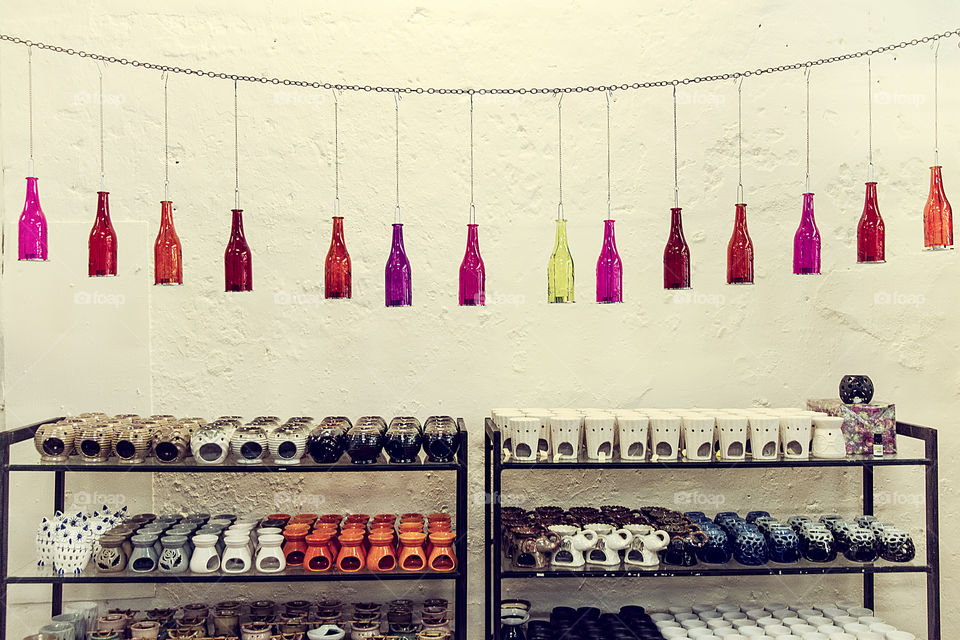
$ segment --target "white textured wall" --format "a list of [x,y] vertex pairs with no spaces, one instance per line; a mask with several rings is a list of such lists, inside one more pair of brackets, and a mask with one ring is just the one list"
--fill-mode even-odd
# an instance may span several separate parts
[[[616,94],[613,106],[613,202],[625,272],[625,305],[590,305],[605,206],[604,96],[572,94],[565,99],[564,194],[578,276],[577,305],[551,308],[543,302],[556,203],[556,111],[553,97],[489,97],[476,100],[476,199],[491,305],[482,310],[456,307],[456,274],[464,244],[468,201],[467,99],[408,95],[401,103],[401,195],[414,280],[413,309],[383,309],[382,276],[393,209],[393,98],[379,93],[345,94],[341,99],[342,208],[354,269],[354,301],[318,304],[332,209],[332,105],[329,93],[248,84],[241,87],[241,179],[247,236],[254,253],[254,294],[224,295],[221,264],[232,203],[232,86],[224,81],[175,76],[170,81],[171,192],[184,249],[186,286],[140,293],[151,277],[149,255],[162,193],[161,74],[111,65],[105,72],[107,181],[121,233],[121,277],[111,284],[84,280],[85,245],[68,228],[93,222],[97,183],[96,65],[88,61],[35,53],[35,143],[43,206],[63,242],[51,266],[15,265],[13,228],[22,204],[26,160],[25,49],[0,43],[0,114],[5,242],[6,423],[12,425],[55,412],[105,408],[207,415],[451,413],[464,416],[472,429],[474,489],[481,490],[481,419],[493,405],[647,406],[792,404],[833,393],[842,373],[867,372],[904,419],[941,427],[945,455],[957,445],[952,410],[958,401],[956,254],[922,254],[921,214],[932,156],[932,51],[926,45],[875,58],[874,142],[881,208],[886,220],[888,265],[856,266],[854,244],[866,165],[866,64],[861,60],[815,69],[812,76],[811,175],[824,247],[823,278],[790,276],[791,240],[799,218],[803,180],[803,79],[800,71],[746,80],[744,88],[744,179],[757,258],[757,287],[729,288],[722,283],[736,191],[736,90],[733,82],[682,87],[680,108],[681,198],[693,260],[694,298],[678,298],[660,289],[660,261],[673,196],[669,89]],[[156,3],[3,1],[2,31],[53,43],[125,57],[226,71],[364,84],[474,86],[604,84],[718,73],[832,55],[954,28],[960,16],[952,3],[562,3]],[[532,502],[608,496],[615,481],[618,502],[669,503],[680,489],[722,494],[731,509],[768,505],[783,516],[802,509],[853,512],[859,494],[856,478],[825,473],[643,474],[614,477],[516,478]],[[955,39],[941,47],[941,156],[948,195],[959,193],[957,50]],[[564,583],[556,599],[657,602],[688,597],[701,582]],[[817,600],[857,582],[833,579],[722,581],[727,597]],[[124,309],[109,309],[147,340],[143,356],[114,347],[115,325],[69,303],[76,291],[131,292]],[[922,592],[914,580],[877,578],[881,613],[920,632]],[[203,476],[180,495],[158,479],[152,492],[157,508],[197,496],[218,500],[212,477]],[[339,505],[363,504],[361,477],[332,485],[315,476],[312,491]],[[877,485],[893,501],[910,502],[919,490],[916,473],[884,470]],[[14,536],[27,554],[35,507],[25,486],[16,495]],[[960,597],[955,542],[948,535],[942,545],[946,604]],[[943,529],[956,524],[955,468],[942,468]],[[32,341],[56,349],[66,339],[71,359],[38,361],[22,344]],[[45,607],[18,605],[10,633],[27,634]],[[77,364],[103,344],[111,355],[92,370]],[[473,557],[474,605],[482,596],[480,556]],[[216,599],[230,593],[164,593],[163,597]],[[275,304],[277,293],[298,294],[307,304]],[[42,600],[46,590],[20,590],[17,601]],[[472,546],[481,549],[480,510],[475,511]],[[57,321],[29,322],[35,304]],[[434,493],[410,491],[411,501],[434,504]]]

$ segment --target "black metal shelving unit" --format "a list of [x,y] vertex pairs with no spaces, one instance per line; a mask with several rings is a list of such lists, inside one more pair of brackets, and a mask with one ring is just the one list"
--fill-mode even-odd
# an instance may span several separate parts
[[[326,465],[305,460],[298,465],[246,464],[227,463],[219,465],[196,464],[192,459],[180,464],[120,464],[110,463],[94,464],[70,461],[66,463],[11,463],[11,449],[17,445],[32,447],[32,439],[39,426],[61,419],[53,418],[0,433],[0,584],[0,604],[6,608],[9,584],[51,584],[51,613],[56,615],[62,612],[64,585],[74,584],[215,583],[258,583],[390,581],[442,580],[455,582],[455,638],[465,639],[467,631],[467,476],[468,460],[467,433],[463,419],[458,419],[460,442],[455,462],[435,463],[392,464],[383,459],[374,464],[354,465],[344,458],[338,463]],[[456,536],[457,569],[449,572],[408,572],[400,570],[386,573],[365,570],[355,573],[319,573],[293,569],[274,574],[263,574],[252,571],[241,574],[195,574],[135,573],[127,571],[114,574],[101,574],[90,568],[79,575],[57,575],[48,569],[40,569],[32,563],[11,573],[9,553],[10,495],[10,472],[48,472],[54,474],[53,511],[65,509],[67,473],[220,473],[231,472],[254,473],[273,472],[294,474],[319,473],[451,472],[456,474]],[[0,640],[6,640],[6,623],[0,623]]]
[[[721,461],[687,462],[682,460],[662,461],[625,461],[615,457],[608,461],[588,460],[553,462],[547,461],[523,462],[503,460],[500,432],[489,417],[485,422],[485,488],[488,497],[485,508],[487,605],[485,619],[486,638],[500,640],[497,612],[501,598],[501,581],[505,579],[665,578],[684,576],[765,576],[863,574],[863,606],[874,608],[875,576],[879,574],[921,573],[926,575],[927,640],[941,640],[940,601],[938,474],[938,433],[932,428],[897,422],[896,429],[898,436],[923,441],[924,456],[890,455],[881,457],[853,456],[842,459],[785,459],[766,461]],[[580,569],[544,570],[517,569],[504,559],[500,541],[502,477],[504,470],[524,470],[543,473],[561,469],[595,470],[722,469],[758,469],[778,467],[808,468],[831,467],[860,467],[862,471],[863,514],[874,514],[874,472],[879,467],[918,466],[924,469],[925,505],[925,556],[904,564],[881,561],[870,563],[854,563],[843,560],[828,564],[818,564],[804,561],[793,564],[770,563],[760,566],[744,566],[733,561],[724,565],[701,564],[691,567],[675,567],[667,565],[651,568],[612,569],[588,565]]]

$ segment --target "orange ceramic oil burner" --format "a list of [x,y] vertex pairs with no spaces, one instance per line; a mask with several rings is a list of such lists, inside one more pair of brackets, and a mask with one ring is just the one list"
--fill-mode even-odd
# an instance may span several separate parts
[[303,523],[312,526],[317,519],[318,518],[317,514],[297,514],[290,520],[290,524],[299,524]]
[[364,567],[366,560],[366,556],[363,545],[365,535],[363,530],[355,529],[350,530],[346,530],[340,535],[339,540],[341,547],[337,559],[337,566],[340,571],[350,573],[359,571]]
[[428,565],[431,570],[444,572],[451,571],[456,567],[456,559],[453,548],[453,542],[457,534],[450,532],[437,532],[430,535],[430,542],[432,549],[429,555]]
[[298,566],[302,565],[307,546],[305,540],[305,538],[310,531],[309,525],[305,524],[291,524],[284,527],[283,534],[285,540],[283,551],[288,566]]
[[424,571],[427,561],[423,548],[423,544],[427,535],[421,532],[403,532],[399,535],[401,546],[398,560],[401,569],[407,571]]
[[303,565],[306,570],[314,572],[322,572],[327,571],[334,565],[335,555],[331,547],[332,538],[334,534],[328,531],[321,531],[312,533],[306,536],[305,540],[307,547],[303,560]]
[[379,530],[371,532],[369,536],[370,550],[367,556],[366,564],[368,569],[375,571],[390,571],[396,568],[397,562],[396,552],[394,546],[393,531],[392,530]]
[[423,523],[415,521],[401,521],[398,526],[399,531],[401,534],[406,533],[423,533]]

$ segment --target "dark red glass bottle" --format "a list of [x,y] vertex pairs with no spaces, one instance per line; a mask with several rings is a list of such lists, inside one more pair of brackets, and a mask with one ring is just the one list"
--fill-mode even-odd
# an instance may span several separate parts
[[88,245],[88,273],[89,277],[112,276],[117,276],[117,236],[110,218],[108,192],[100,191],[98,195],[98,206],[95,222],[89,236]]
[[885,226],[879,211],[877,199],[877,183],[872,181],[866,183],[865,201],[862,215],[858,223],[857,236],[857,263],[885,263]]
[[243,228],[242,210],[235,208],[232,212],[232,225],[230,238],[224,255],[225,271],[225,291],[229,292],[236,291],[252,291],[253,287],[252,270],[252,255],[244,235]]
[[669,237],[663,254],[664,276],[664,289],[687,289],[691,288],[690,257],[689,248],[683,234],[681,214],[681,208],[671,208],[671,225]]
[[735,205],[735,220],[732,235],[727,248],[727,284],[754,284],[754,248],[748,230],[746,218],[746,204],[740,203]]
[[178,285],[183,283],[182,270],[182,251],[181,244],[173,223],[173,209],[171,201],[161,201],[161,217],[160,226],[154,247],[155,285]]
[[343,237],[343,217],[333,216],[333,228],[331,244],[325,262],[325,297],[329,299],[349,299],[352,295],[352,273],[351,260]]

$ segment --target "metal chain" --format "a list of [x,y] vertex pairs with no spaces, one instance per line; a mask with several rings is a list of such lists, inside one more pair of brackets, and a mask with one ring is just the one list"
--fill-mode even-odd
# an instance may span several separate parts
[[744,193],[742,179],[742,78],[739,80],[737,89],[738,93],[738,139],[738,184],[737,203],[740,204],[744,203]]
[[396,192],[395,223],[400,223],[400,198],[399,185],[400,173],[399,150],[399,109],[400,93],[394,92],[395,104],[395,150],[396,186]]
[[33,133],[33,104],[32,81],[32,47],[28,47],[28,96],[29,130],[29,140],[30,176],[34,176],[34,156]]
[[238,126],[238,87],[237,80],[234,80],[234,113],[235,135],[235,207],[238,211],[240,208],[239,181],[239,149]]
[[610,125],[611,117],[610,112],[611,104],[610,106],[611,99],[609,90],[605,93],[606,97],[606,141],[607,163],[607,204],[608,208],[607,217],[608,220],[612,219],[611,212],[611,195],[612,191],[611,184],[611,146]]
[[934,138],[935,160],[934,165],[939,166],[938,132],[938,68],[939,40],[936,44],[934,55]]
[[562,103],[563,95],[560,93],[557,105],[558,113],[558,182],[559,190],[558,213],[558,220],[564,219],[563,204],[562,171]]
[[334,101],[334,122],[335,144],[334,154],[335,166],[335,216],[339,216],[339,153],[338,130],[338,98],[336,90],[332,90]]
[[476,224],[476,215],[474,199],[474,97],[471,93],[469,97],[470,105],[470,194],[470,203],[468,220],[469,224]]
[[675,208],[679,208],[678,174],[678,136],[677,113],[677,106],[676,85],[673,85],[673,114],[674,152],[675,186]]
[[805,70],[806,80],[806,107],[805,111],[806,129],[806,166],[805,189],[804,193],[810,193],[810,105],[810,67]]
[[98,96],[99,106],[100,144],[100,162],[101,184],[101,191],[105,191],[104,147],[104,137],[103,86],[103,73],[98,64],[99,80],[99,92]]
[[84,51],[35,41],[7,34],[0,33],[0,40],[62,54],[133,67],[245,82],[348,91],[441,95],[448,94],[546,94],[636,90],[682,84],[720,81],[802,69],[808,67],[835,63],[938,41],[945,38],[960,35],[960,28],[865,50],[802,62],[748,70],[670,80],[663,80],[592,86],[487,88],[395,87],[336,83],[234,74],[160,64]]
[[872,72],[871,57],[867,56],[868,76],[868,161],[868,182],[874,181],[874,171],[872,141]]
[[168,132],[168,100],[167,93],[168,75],[165,71],[163,75],[164,83],[164,156],[165,160],[164,173],[164,200],[169,202],[169,155]]

